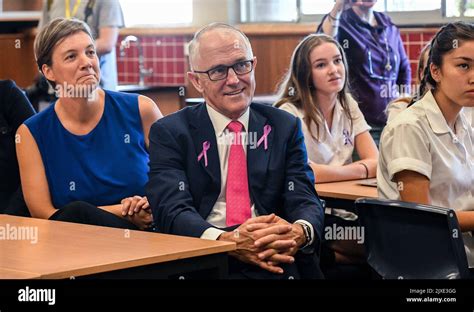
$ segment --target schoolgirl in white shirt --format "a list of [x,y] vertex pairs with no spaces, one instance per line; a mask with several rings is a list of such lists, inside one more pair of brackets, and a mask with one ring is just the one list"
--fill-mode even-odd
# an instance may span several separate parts
[[[370,128],[355,101],[347,91],[347,83],[348,79],[346,58],[342,47],[332,37],[322,34],[312,34],[303,39],[294,51],[288,72],[280,90],[280,98],[274,105],[294,115],[302,120],[302,128],[308,155],[308,160],[315,174],[316,183],[368,178],[375,177],[377,164],[378,150],[369,132]],[[337,263],[353,263],[365,260],[361,244],[357,245],[354,241],[335,240],[337,241],[323,241],[322,259],[326,249],[331,255],[330,264]],[[330,227],[334,224],[338,226],[357,226],[355,214],[341,209],[326,209],[325,228]],[[355,148],[361,160],[353,162],[352,157]],[[320,267],[324,270],[323,259]]]
[[433,205],[455,209],[462,231],[474,230],[474,211],[460,211],[468,202],[472,202],[474,194],[474,131],[463,110],[470,111],[474,105],[474,23],[456,22],[442,27],[432,41],[428,64],[420,90],[421,95],[426,85],[431,86],[424,96],[389,123],[382,134],[378,172],[377,176],[379,197]]
[[[297,47],[293,55],[289,71],[280,89],[280,98],[274,105],[302,119],[302,127],[309,160],[316,177],[316,183],[368,178],[375,177],[378,153],[377,148],[369,132],[370,128],[364,118],[357,104],[347,91],[347,64],[343,49],[333,38],[323,34],[314,34],[306,37]],[[355,148],[361,160],[353,162],[352,157]]]

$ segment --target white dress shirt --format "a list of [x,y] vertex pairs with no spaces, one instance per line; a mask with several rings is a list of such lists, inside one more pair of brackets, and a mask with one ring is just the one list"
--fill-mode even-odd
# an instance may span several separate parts
[[[387,123],[391,122],[397,116],[408,107],[409,103],[403,100],[396,100],[388,104],[387,111]],[[474,107],[464,107],[461,111],[461,112],[466,118],[466,119],[471,126],[472,127],[474,127]]]
[[402,99],[398,99],[389,103],[386,110],[387,118],[387,123],[391,122],[397,116],[408,107],[409,103]]
[[[418,102],[402,112],[387,125],[382,134],[380,145],[379,165],[377,170],[378,196],[385,199],[400,200],[400,195],[396,184],[393,180],[395,174],[404,170],[414,171],[425,176],[430,180],[429,193],[432,205],[461,210],[472,210],[474,203],[474,133],[470,118],[471,110],[464,108],[460,113],[455,123],[456,134],[448,125],[435,99],[430,91]],[[469,266],[474,268],[474,242],[471,232],[462,234]]]
[[[206,108],[215,131],[220,164],[221,180],[221,191],[215,204],[206,220],[208,222],[214,226],[220,228],[226,228],[226,187],[228,167],[228,161],[231,145],[228,139],[229,131],[226,129],[229,123],[233,120],[223,115],[210,106],[206,104]],[[247,154],[246,138],[248,133],[248,128],[250,108],[247,109],[237,120],[243,125],[242,134],[242,142],[244,149],[244,153]],[[206,239],[215,240],[225,231],[212,227],[210,227],[203,232],[201,238]],[[303,223],[309,226],[311,231],[311,240],[308,244],[312,243],[314,239],[314,231],[312,225],[308,222],[304,220],[298,220],[294,223]],[[258,216],[254,203],[251,200],[251,218]]]
[[[296,117],[300,118],[309,161],[318,164],[337,166],[343,166],[352,163],[352,157],[354,149],[355,137],[360,134],[371,129],[367,123],[356,101],[348,94],[348,104],[352,121],[352,130],[350,120],[345,113],[341,104],[338,100],[334,108],[331,130],[329,128],[327,122],[323,119],[319,125],[312,122],[310,126],[314,136],[319,132],[319,140],[312,136],[304,120],[306,118],[304,110],[298,108],[292,103],[285,103],[278,108],[288,112]],[[353,221],[357,219],[357,215],[352,212],[342,209],[338,209],[326,207],[325,213],[337,216],[343,219]]]
[[278,107],[301,119],[305,143],[309,160],[318,164],[342,166],[352,163],[352,156],[354,148],[355,136],[372,129],[367,123],[357,103],[349,94],[348,96],[348,105],[350,110],[352,121],[352,131],[350,125],[350,121],[339,101],[335,104],[331,129],[330,130],[325,119],[320,123],[319,128],[313,121],[310,125],[313,134],[315,137],[319,130],[320,139],[313,138],[305,122],[305,114],[303,110],[298,108],[292,103],[286,103]]
[[466,119],[471,126],[472,127],[474,128],[474,107],[465,107],[462,109],[462,113],[466,116]]

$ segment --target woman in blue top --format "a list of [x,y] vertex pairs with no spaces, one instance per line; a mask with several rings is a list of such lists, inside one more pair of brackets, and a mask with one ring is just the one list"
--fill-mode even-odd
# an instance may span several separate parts
[[[27,205],[33,217],[116,227],[145,229],[151,225],[152,219],[144,188],[147,181],[148,161],[148,134],[152,123],[160,118],[161,114],[155,103],[146,97],[103,90],[99,88],[100,74],[99,64],[93,40],[87,25],[83,21],[58,18],[46,25],[37,36],[35,43],[35,55],[40,71],[54,87],[58,100],[47,109],[26,121],[18,130],[19,140],[17,150],[22,187]],[[131,213],[123,216],[121,211],[128,211],[132,205]]]

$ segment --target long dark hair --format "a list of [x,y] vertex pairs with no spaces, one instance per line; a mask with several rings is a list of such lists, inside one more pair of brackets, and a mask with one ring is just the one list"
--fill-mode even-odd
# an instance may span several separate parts
[[434,37],[431,42],[431,48],[429,54],[428,63],[425,69],[423,78],[421,82],[419,94],[422,96],[430,89],[436,89],[437,83],[431,75],[430,65],[433,64],[438,67],[442,67],[443,56],[461,45],[465,41],[474,40],[474,24],[466,22],[454,22],[446,25],[441,28]]
[[305,115],[304,121],[312,137],[320,140],[319,131],[319,127],[316,127],[317,135],[313,134],[310,126],[313,121],[317,126],[323,123],[324,119],[320,111],[318,103],[316,103],[314,85],[312,79],[312,65],[310,59],[311,51],[318,46],[326,42],[335,44],[341,55],[346,74],[343,89],[339,91],[337,97],[343,108],[344,112],[350,121],[350,130],[352,134],[352,120],[347,97],[348,69],[345,53],[339,43],[331,37],[324,34],[311,34],[303,39],[296,48],[292,56],[289,69],[280,86],[279,95],[279,99],[274,105],[278,107],[286,103],[291,103],[304,111]]

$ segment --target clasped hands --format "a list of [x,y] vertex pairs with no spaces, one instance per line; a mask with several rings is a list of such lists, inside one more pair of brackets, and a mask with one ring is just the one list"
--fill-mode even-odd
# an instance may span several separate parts
[[153,219],[150,206],[146,197],[136,196],[124,198],[121,202],[122,206],[122,216],[134,224],[140,229],[142,230],[146,229],[150,227],[153,221]]
[[272,213],[271,215],[261,216],[249,219],[232,232],[226,232],[221,234],[218,239],[226,241],[231,241],[237,243],[237,249],[229,254],[241,261],[259,266],[261,268],[271,272],[281,274],[284,272],[280,265],[283,264],[290,264],[295,261],[294,256],[298,250],[305,242],[304,230],[300,224],[291,224]]

